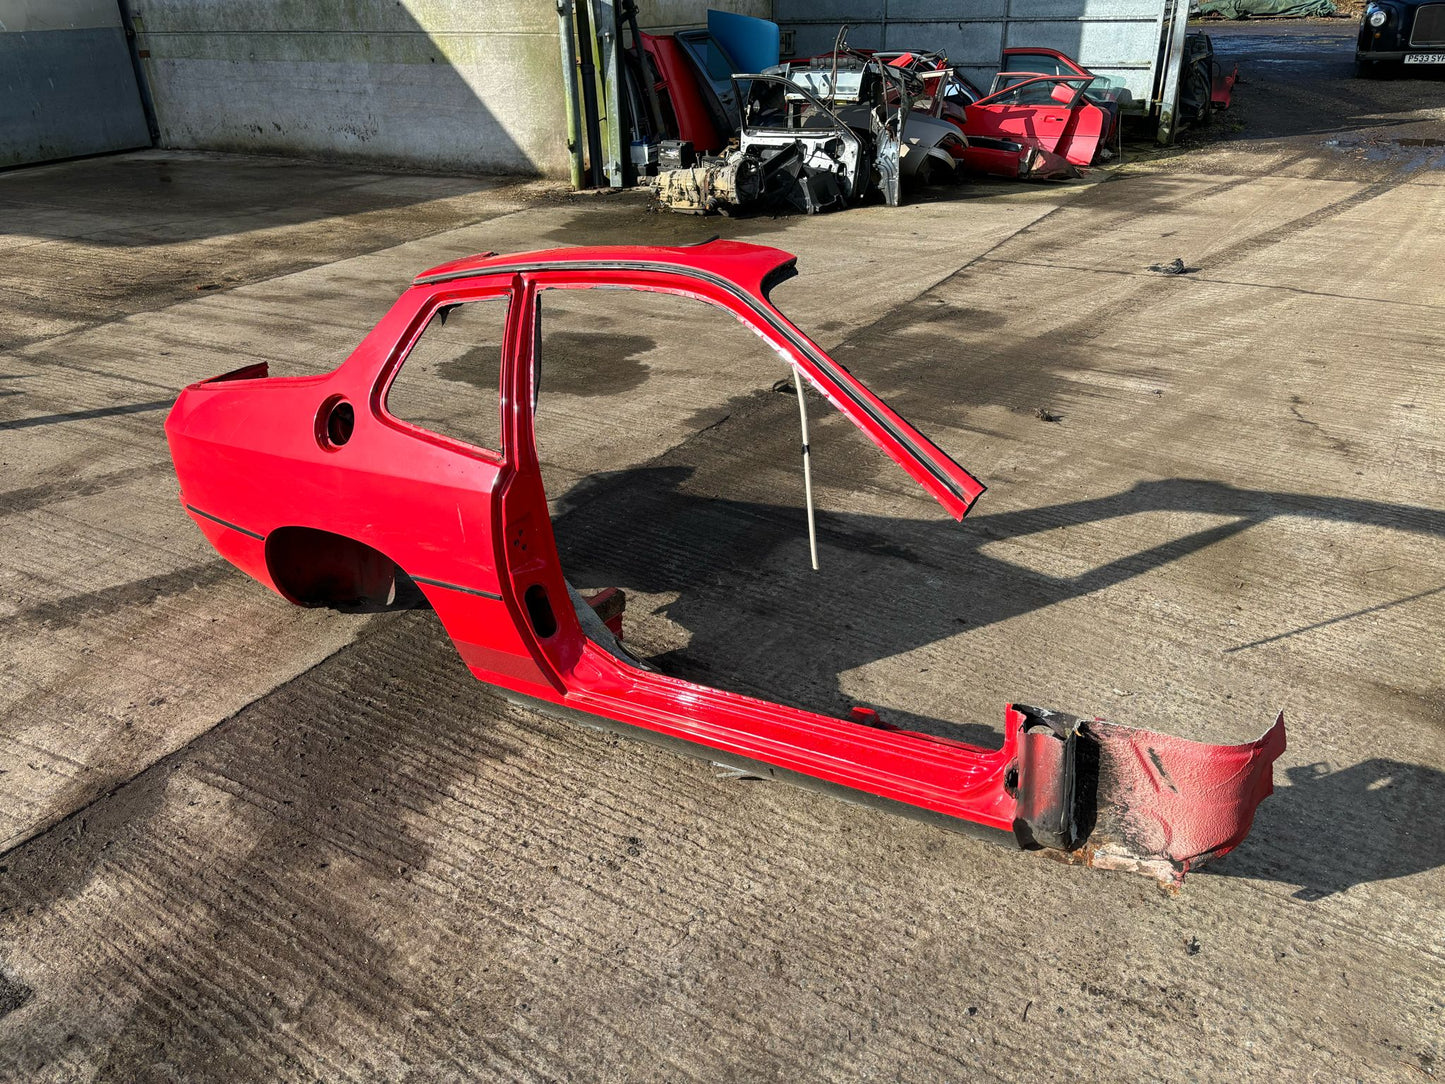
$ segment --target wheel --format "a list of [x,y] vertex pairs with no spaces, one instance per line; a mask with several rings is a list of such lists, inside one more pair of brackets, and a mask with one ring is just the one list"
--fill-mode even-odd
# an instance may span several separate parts
[[1213,113],[1212,92],[1212,65],[1200,63],[1194,66],[1187,76],[1193,101],[1198,102],[1194,115],[1188,119],[1197,126],[1207,125],[1211,122]]

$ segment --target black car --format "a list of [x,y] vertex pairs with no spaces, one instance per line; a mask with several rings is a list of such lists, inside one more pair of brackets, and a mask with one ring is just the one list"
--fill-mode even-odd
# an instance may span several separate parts
[[1445,71],[1445,3],[1410,0],[1371,0],[1364,13],[1356,51],[1356,74],[1368,76],[1398,71],[1400,64]]

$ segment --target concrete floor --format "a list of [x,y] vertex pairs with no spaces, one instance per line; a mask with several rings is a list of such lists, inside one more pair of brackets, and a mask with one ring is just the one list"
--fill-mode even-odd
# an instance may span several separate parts
[[[1034,187],[978,183],[943,198],[812,219],[711,221],[643,213],[642,202],[235,158],[149,153],[0,174],[0,706],[0,1077],[31,1080],[348,1079],[1421,1079],[1445,1058],[1445,834],[1445,498],[1442,148],[1445,82],[1349,80],[1351,25],[1220,28],[1216,46],[1245,68],[1236,111],[1176,149],[1131,157],[1103,183]],[[715,232],[787,247],[802,271],[775,296],[798,323],[991,486],[969,521],[956,526],[835,420],[817,419],[823,571],[805,571],[791,401],[730,350],[660,320],[554,392],[546,455],[563,558],[580,582],[629,588],[628,637],[643,651],[696,678],[830,711],[865,702],[893,717],[988,743],[1010,698],[1221,740],[1250,737],[1285,709],[1291,742],[1247,843],[1170,897],[1140,878],[1067,867],[787,787],[724,778],[706,765],[519,711],[470,678],[429,612],[354,616],[290,608],[217,560],[178,508],[161,429],[166,405],[184,382],[263,359],[277,372],[319,372],[339,362],[417,270],[468,251],[616,240],[694,240]],[[1197,272],[1167,279],[1143,268],[1180,256]]]

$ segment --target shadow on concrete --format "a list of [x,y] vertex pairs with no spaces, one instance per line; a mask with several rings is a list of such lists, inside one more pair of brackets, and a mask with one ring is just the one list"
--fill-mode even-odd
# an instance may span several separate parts
[[[61,423],[110,417],[168,409],[175,400],[166,399],[93,409],[5,420],[0,421],[0,431],[4,431],[45,426]],[[20,392],[3,392],[5,396],[24,394]]]
[[1259,809],[1250,841],[1223,863],[1205,869],[1215,875],[1272,880],[1299,886],[1294,898],[1307,901],[1323,899],[1357,885],[1403,877],[1445,866],[1445,835],[1439,831],[1439,810],[1445,806],[1445,773],[1429,767],[1379,756],[1339,770],[1321,762],[1284,769],[1285,782]]
[[[299,1005],[332,983],[388,1020],[402,1019],[410,1004],[408,992],[390,976],[397,942],[385,919],[419,891],[457,890],[442,879],[450,871],[515,886],[510,855],[487,834],[489,809],[476,810],[452,797],[466,782],[516,754],[504,727],[478,725],[498,712],[494,693],[470,677],[435,619],[418,613],[371,624],[349,648],[254,703],[194,742],[0,860],[0,915],[23,908],[37,922],[100,885],[124,884],[109,932],[85,926],[84,906],[63,913],[80,916],[74,935],[118,946],[99,953],[98,978],[112,991],[137,981],[142,989],[116,1012],[97,1055],[105,1061],[98,1075],[113,1079],[177,1079],[173,1065],[203,1065],[227,1079],[273,1079],[218,1038],[239,1021],[261,1033],[290,1026]],[[44,1023],[29,1023],[27,1041],[1,1045],[0,1067],[47,1055]],[[437,858],[438,841],[459,824],[466,844]],[[33,1066],[6,1079],[40,1079]],[[6,980],[0,973],[0,1016],[5,1012]],[[226,977],[196,985],[199,974]]]
[[443,198],[471,193],[504,182],[499,178],[444,176],[411,177],[383,172],[385,166],[325,164],[313,161],[234,154],[152,151],[21,168],[0,176],[0,234],[56,240],[79,239],[100,246],[123,248],[175,244],[402,208]]
[[[973,514],[963,527],[947,519],[907,519],[819,510],[818,522],[822,569],[814,574],[803,562],[772,560],[779,548],[799,545],[804,527],[798,507],[729,500],[686,490],[693,468],[663,465],[594,476],[580,483],[560,500],[554,528],[563,565],[576,577],[658,593],[680,593],[666,615],[692,631],[691,645],[668,662],[689,663],[725,655],[746,613],[770,618],[764,633],[778,642],[827,641],[827,666],[835,675],[955,635],[961,627],[978,628],[1099,591],[1152,571],[1272,519],[1294,517],[1396,529],[1445,538],[1445,512],[1390,502],[1317,497],[1236,488],[1222,483],[1181,479],[1141,483],[1116,495],[1012,512]],[[1094,567],[1075,577],[1055,577],[990,556],[982,549],[993,542],[1149,512],[1204,513],[1229,520]],[[929,580],[928,605],[921,606],[912,582],[919,569],[942,574]],[[862,595],[870,598],[868,620],[859,621],[851,603]],[[795,589],[808,605],[779,603]],[[728,615],[720,619],[714,606],[726,598]]]
[[[363,14],[321,11],[319,27],[307,15],[229,12],[223,4],[180,20],[173,14],[147,10],[139,24],[142,72],[156,106],[162,151],[49,164],[0,174],[0,233],[53,238],[84,237],[95,244],[123,247],[184,242],[374,211],[395,210],[436,197],[478,190],[477,178],[367,176],[358,170],[508,175],[513,179],[539,176],[537,165],[454,65],[455,35],[439,41],[404,4],[373,4]],[[247,156],[214,158],[198,151]],[[218,53],[235,58],[218,64]]]
[[[818,515],[821,571],[807,569],[802,512],[797,507],[726,499],[693,490],[694,468],[679,465],[642,468],[584,479],[560,500],[554,528],[563,565],[575,581],[678,596],[663,612],[692,635],[686,646],[654,656],[649,662],[688,680],[841,717],[858,701],[841,688],[842,674],[955,635],[1093,593],[1150,572],[1270,520],[1286,517],[1396,529],[1445,539],[1445,512],[1383,501],[1322,498],[1183,479],[1141,483],[1117,494],[1018,511],[975,515],[961,526],[950,521],[829,512]],[[1318,764],[1287,769],[1288,785],[1261,808],[1258,841],[1219,871],[1297,884],[1301,899],[1318,899],[1358,883],[1399,877],[1445,864],[1445,839],[1427,830],[1445,801],[1445,773],[1381,757],[1336,772]],[[1205,513],[1229,519],[1069,577],[1051,576],[989,556],[987,543],[1147,512]],[[998,746],[998,735],[990,726],[950,723],[887,707],[883,717],[899,725],[981,745]]]

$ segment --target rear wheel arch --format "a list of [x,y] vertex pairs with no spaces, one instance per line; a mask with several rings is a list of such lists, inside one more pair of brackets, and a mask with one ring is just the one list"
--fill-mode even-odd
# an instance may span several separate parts
[[375,548],[345,535],[304,526],[285,526],[269,532],[264,545],[266,569],[276,590],[291,602],[305,606],[364,610],[408,608],[418,602],[421,594],[398,563]]

